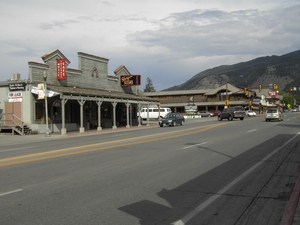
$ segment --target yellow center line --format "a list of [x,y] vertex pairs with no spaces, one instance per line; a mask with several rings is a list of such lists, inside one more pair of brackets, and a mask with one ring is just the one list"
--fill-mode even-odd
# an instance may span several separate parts
[[[48,151],[40,153],[30,154],[19,156],[2,159],[0,159],[0,167],[2,167],[19,164],[37,161],[51,159],[60,157],[86,153],[91,152],[121,147],[140,144],[157,141],[180,137],[201,132],[207,130],[223,125],[225,123],[220,123],[220,124],[204,126],[199,128],[200,127],[186,129],[182,130],[170,131],[164,134],[178,133],[177,135],[167,136],[162,137],[160,133],[153,134],[123,139],[105,142],[74,147]],[[160,136],[154,139],[148,137],[154,137],[156,136]],[[142,140],[144,138],[148,138],[147,140]],[[121,141],[123,143],[116,144]],[[103,146],[107,144],[109,146]],[[91,149],[85,149],[89,147]],[[139,142],[138,139],[141,139]]]

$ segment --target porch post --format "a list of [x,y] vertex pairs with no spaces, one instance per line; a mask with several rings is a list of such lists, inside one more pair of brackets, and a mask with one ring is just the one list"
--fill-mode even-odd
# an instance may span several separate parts
[[113,108],[113,125],[112,129],[116,129],[117,128],[116,123],[116,108],[117,102],[112,102]]
[[61,135],[65,135],[67,132],[66,128],[65,127],[65,105],[68,100],[66,99],[64,99],[63,95],[61,101],[62,117],[62,122]]
[[86,101],[87,100],[80,99],[82,100],[78,100],[78,101],[80,105],[80,126],[79,131],[80,133],[84,133],[85,131],[85,129],[83,125],[83,107]]
[[126,116],[127,116],[126,120],[127,124],[126,123],[126,128],[129,128],[130,127],[129,122],[129,108],[131,104],[130,103],[126,103]]
[[98,124],[97,131],[101,131],[102,130],[101,121],[101,106],[103,102],[104,101],[97,100],[96,102],[98,106]]
[[137,104],[138,110],[138,126],[141,126],[141,119],[140,115],[141,105],[140,103]]
[[149,120],[149,104],[147,104],[147,122],[146,126],[149,126],[150,125]]

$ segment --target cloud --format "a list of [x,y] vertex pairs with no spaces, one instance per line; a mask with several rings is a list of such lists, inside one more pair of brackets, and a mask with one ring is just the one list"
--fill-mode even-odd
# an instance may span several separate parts
[[3,32],[0,37],[0,60],[5,66],[0,67],[0,80],[9,79],[12,73],[19,72],[24,80],[28,75],[28,61],[35,61],[42,62],[40,57],[46,53],[58,48],[71,61],[70,68],[77,68],[77,52],[84,52],[102,57],[109,58],[109,75],[113,74],[114,69],[123,63],[133,74],[141,74],[144,82],[148,76],[152,79],[156,90],[164,89],[184,82],[197,73],[215,66],[236,63],[267,55],[280,55],[300,49],[299,37],[300,33],[299,17],[300,5],[297,0],[260,0],[246,1],[228,0],[225,5],[223,0],[206,1],[190,0],[167,0],[163,1],[155,0],[129,0],[125,1],[117,0],[89,0],[75,3],[69,0],[62,1],[54,0],[47,2],[36,0],[12,0],[0,2],[1,13],[0,18],[2,22],[0,28]]

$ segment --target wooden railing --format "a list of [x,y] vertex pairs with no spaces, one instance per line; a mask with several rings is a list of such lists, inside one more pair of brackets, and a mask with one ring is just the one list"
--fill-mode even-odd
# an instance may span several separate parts
[[0,116],[0,125],[1,129],[12,129],[12,133],[14,130],[16,131],[22,135],[24,135],[24,122],[18,117],[15,114],[11,113],[1,113]]

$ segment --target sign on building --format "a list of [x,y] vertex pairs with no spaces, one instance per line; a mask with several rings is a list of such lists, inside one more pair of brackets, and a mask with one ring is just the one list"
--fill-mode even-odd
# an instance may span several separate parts
[[12,83],[10,84],[9,85],[9,89],[10,91],[14,91],[23,90],[24,92],[25,88],[25,85],[27,84],[23,83]]
[[64,59],[57,59],[57,80],[65,80],[66,78],[66,60]]
[[141,85],[141,75],[121,75],[120,78],[120,85],[123,86],[136,86]]
[[8,101],[11,102],[22,102],[22,93],[21,91],[18,91],[14,92],[9,92],[8,95]]

